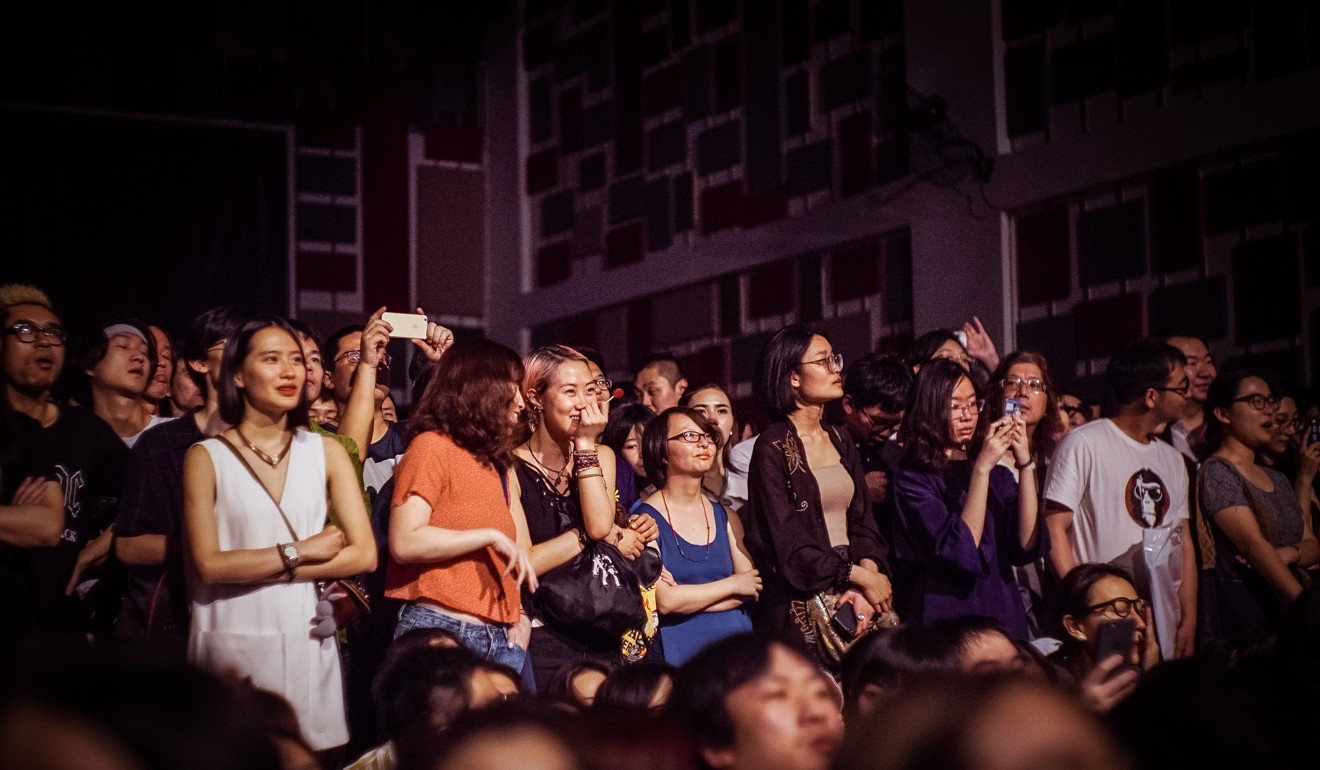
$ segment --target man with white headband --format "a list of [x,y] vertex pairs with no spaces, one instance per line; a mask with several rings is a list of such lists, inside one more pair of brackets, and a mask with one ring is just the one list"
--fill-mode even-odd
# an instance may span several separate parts
[[89,408],[109,425],[130,449],[144,431],[169,419],[150,413],[143,398],[156,373],[157,350],[154,336],[146,325],[132,320],[124,320],[102,324],[100,334],[93,332],[85,337],[75,353],[72,394],[79,403]]

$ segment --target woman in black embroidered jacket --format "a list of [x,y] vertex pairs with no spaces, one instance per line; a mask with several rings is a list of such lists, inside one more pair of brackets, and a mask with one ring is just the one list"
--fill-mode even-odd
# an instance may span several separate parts
[[819,595],[830,613],[837,607],[854,616],[859,634],[881,613],[891,609],[892,591],[886,567],[887,548],[867,505],[863,471],[856,447],[838,430],[821,421],[823,404],[842,397],[842,356],[834,352],[828,339],[799,325],[781,329],[767,345],[758,364],[754,388],[760,406],[773,420],[758,437],[749,471],[747,544],[765,579],[765,589],[752,617],[758,631],[778,635],[828,666],[835,662],[822,654],[821,641],[806,610]]

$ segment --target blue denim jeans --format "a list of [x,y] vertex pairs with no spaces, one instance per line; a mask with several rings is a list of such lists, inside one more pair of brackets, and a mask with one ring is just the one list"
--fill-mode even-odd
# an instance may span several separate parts
[[417,628],[439,628],[455,635],[461,645],[483,659],[504,665],[521,674],[527,662],[527,651],[518,645],[509,646],[507,627],[499,624],[476,624],[466,622],[415,603],[407,603],[401,608],[395,638],[410,630]]

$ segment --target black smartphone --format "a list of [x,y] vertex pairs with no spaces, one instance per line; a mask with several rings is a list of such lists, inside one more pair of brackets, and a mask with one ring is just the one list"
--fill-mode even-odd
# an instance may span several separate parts
[[854,611],[853,605],[849,603],[844,605],[835,611],[831,619],[831,622],[841,635],[848,639],[853,638],[857,632],[858,620]]
[[1320,417],[1314,417],[1309,419],[1306,425],[1307,434],[1306,443],[1309,444],[1320,442]]
[[1135,621],[1130,619],[1121,620],[1105,621],[1099,627],[1097,634],[1097,643],[1095,659],[1096,664],[1103,661],[1115,654],[1121,655],[1124,663],[1115,669],[1110,675],[1112,677],[1132,667],[1130,660],[1135,629]]

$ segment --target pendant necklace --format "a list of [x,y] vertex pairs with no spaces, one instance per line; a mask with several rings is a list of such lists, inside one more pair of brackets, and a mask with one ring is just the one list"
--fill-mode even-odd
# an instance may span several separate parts
[[557,470],[553,470],[547,466],[537,457],[536,453],[531,444],[533,436],[526,443],[528,452],[536,466],[540,469],[540,474],[552,488],[558,492],[559,486],[567,470],[569,464],[566,460],[564,466]]
[[279,454],[273,457],[261,449],[246,437],[236,425],[235,430],[237,435],[247,448],[255,454],[264,462],[274,468],[283,460],[291,448],[293,438],[291,435],[288,442],[279,453]]
[[703,514],[703,518],[706,528],[706,535],[705,554],[702,559],[694,559],[687,556],[683,550],[670,513],[665,492],[662,488],[660,491],[666,520],[670,527],[672,536],[680,556],[689,562],[700,563],[706,561],[710,555],[713,542],[711,535],[711,521],[713,514],[707,519],[706,514],[705,498],[699,496]]

